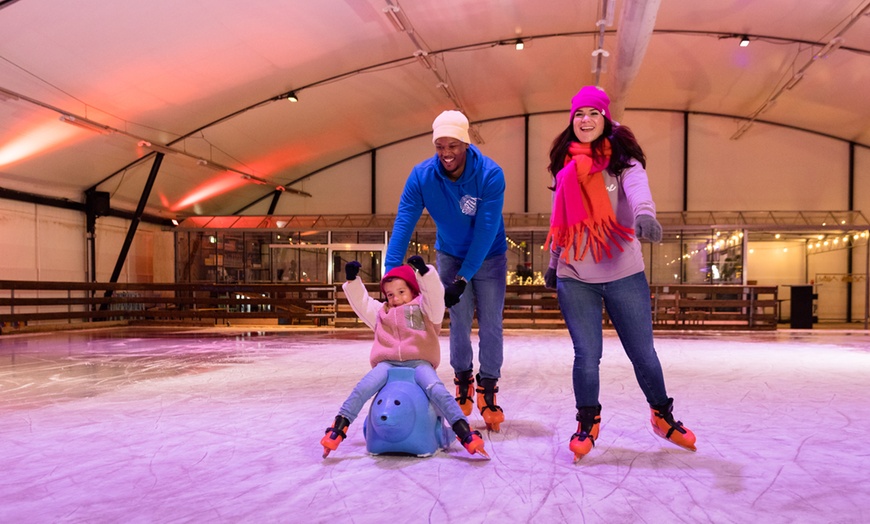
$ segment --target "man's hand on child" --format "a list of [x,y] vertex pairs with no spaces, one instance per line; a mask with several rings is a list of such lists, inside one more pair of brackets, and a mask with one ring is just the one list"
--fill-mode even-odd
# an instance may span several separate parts
[[351,261],[346,264],[345,268],[346,276],[346,280],[350,281],[355,280],[357,276],[361,267],[360,262],[356,261]]
[[466,287],[467,283],[464,279],[457,278],[453,283],[445,287],[445,306],[449,308],[460,302],[460,298]]
[[429,269],[422,257],[416,255],[408,258],[408,264],[415,268],[421,276],[426,274]]

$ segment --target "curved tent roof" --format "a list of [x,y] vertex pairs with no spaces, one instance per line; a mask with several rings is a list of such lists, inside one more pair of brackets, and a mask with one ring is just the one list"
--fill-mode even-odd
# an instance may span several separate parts
[[[112,207],[134,210],[157,150],[166,153],[145,212],[158,216],[235,214],[241,207],[281,188],[300,192],[299,180],[323,168],[375,148],[430,132],[433,115],[457,106],[476,123],[520,115],[560,111],[581,84],[601,83],[625,108],[684,111],[733,117],[736,140],[760,121],[795,127],[870,147],[870,0],[814,2],[729,0],[584,2],[573,0],[331,0],[307,1],[155,0],[148,2],[85,0],[47,4],[33,0],[0,0],[0,189],[82,202],[88,189],[112,192]],[[592,73],[595,57],[607,58],[607,72]]]

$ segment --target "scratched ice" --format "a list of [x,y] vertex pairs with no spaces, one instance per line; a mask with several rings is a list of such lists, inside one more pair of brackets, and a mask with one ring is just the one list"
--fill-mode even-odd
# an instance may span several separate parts
[[[572,345],[565,331],[513,331],[505,334],[505,359],[499,401],[508,416],[499,433],[484,433],[491,462],[471,457],[457,444],[429,458],[371,456],[366,453],[361,418],[349,429],[348,439],[324,461],[318,441],[347,393],[368,368],[370,332],[286,329],[257,331],[217,328],[176,330],[128,329],[0,337],[0,522],[386,522],[716,522],[825,522],[854,523],[870,521],[870,337],[866,332],[798,331],[657,335],[657,346],[677,416],[698,434],[698,452],[690,453],[654,436],[648,424],[648,410],[616,335],[607,331],[602,369],[602,423],[599,443],[590,455],[574,465],[567,443],[576,426],[571,384]],[[441,378],[453,388],[444,337]],[[471,425],[482,428],[481,416],[474,413]]]

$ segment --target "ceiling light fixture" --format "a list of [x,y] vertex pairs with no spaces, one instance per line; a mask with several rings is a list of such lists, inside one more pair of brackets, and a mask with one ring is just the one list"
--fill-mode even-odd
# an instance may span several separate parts
[[522,39],[518,39],[516,42],[515,46],[516,50],[518,50],[519,51],[524,49],[524,43]]
[[436,86],[438,88],[442,89],[448,98],[452,98],[452,94],[449,87],[447,83],[443,82],[439,82]]
[[[241,172],[228,168],[228,170],[237,172],[242,179],[246,180],[258,185],[270,185],[269,181],[260,177],[246,173]],[[311,197],[312,195],[304,191],[298,190],[283,185],[275,186],[275,190],[281,192],[288,192],[302,196]]]
[[240,175],[242,179],[247,180],[259,185],[266,185],[267,181],[263,179],[249,174],[244,173],[240,174]]
[[414,55],[422,65],[426,68],[430,70],[435,69],[432,63],[428,57],[428,53],[423,50],[419,49],[414,52]]
[[147,148],[153,151],[165,154],[181,154],[180,152],[165,146],[154,144],[150,142],[145,140],[138,141],[138,146]]
[[598,38],[597,49],[592,52],[592,60],[591,71],[595,76],[595,86],[600,85],[601,74],[606,70],[606,61],[610,54],[604,49],[604,45],[606,30],[606,26],[613,25],[615,6],[615,0],[601,0],[600,6],[598,11],[600,18],[596,23],[598,30]]
[[212,163],[202,158],[197,160],[197,165],[203,167],[217,171],[226,171],[226,167],[216,164]]
[[408,31],[400,15],[401,11],[399,7],[393,5],[389,5],[382,10],[387,16],[397,31],[404,32],[408,32]]
[[804,77],[804,73],[800,72],[795,74],[784,86],[783,89],[790,90],[794,88]]
[[62,114],[59,120],[63,122],[95,132],[102,134],[111,134],[114,130],[109,127],[87,119],[66,114]]
[[298,101],[298,97],[295,93],[295,91],[290,91],[285,95],[287,100],[294,103]]
[[840,48],[844,40],[842,37],[837,36],[827,43],[817,54],[813,56],[813,60],[823,59],[824,58],[835,51]]
[[740,40],[739,45],[741,47],[748,47],[750,43],[750,39],[747,35],[743,35]]
[[600,76],[601,73],[606,72],[608,59],[610,55],[608,51],[607,51],[602,48],[592,51],[591,68],[592,73]]

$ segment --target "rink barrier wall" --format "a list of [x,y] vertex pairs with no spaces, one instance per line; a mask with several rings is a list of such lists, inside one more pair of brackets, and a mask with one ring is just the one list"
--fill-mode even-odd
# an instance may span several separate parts
[[[305,325],[337,327],[365,327],[352,311],[339,285],[315,284],[168,284],[146,283],[88,283],[0,280],[0,334],[29,331],[98,326],[110,322],[150,322],[172,324],[184,323]],[[651,316],[655,329],[776,330],[779,315],[776,286],[740,285],[652,285],[650,298]],[[565,328],[555,291],[536,285],[508,285],[504,311],[504,328],[509,329],[528,329]],[[378,283],[365,285],[372,295],[381,298]],[[449,327],[449,311],[443,327]],[[605,311],[604,325],[610,324]]]

